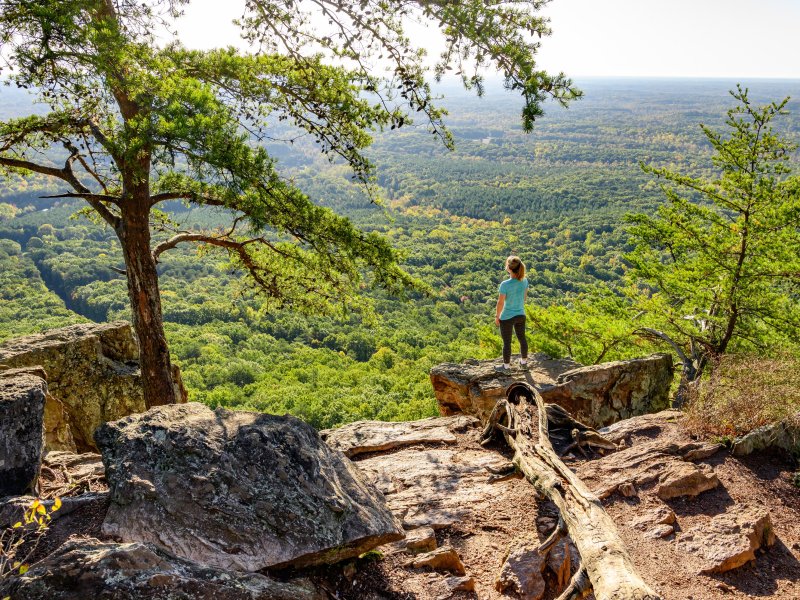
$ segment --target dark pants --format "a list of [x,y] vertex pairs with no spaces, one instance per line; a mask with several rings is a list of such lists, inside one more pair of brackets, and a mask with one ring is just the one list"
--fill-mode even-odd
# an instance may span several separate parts
[[526,316],[517,316],[509,319],[499,321],[500,331],[503,343],[503,362],[509,365],[511,357],[511,352],[512,332],[515,333],[520,345],[520,352],[521,358],[526,359],[528,350],[527,341],[525,335],[525,326]]

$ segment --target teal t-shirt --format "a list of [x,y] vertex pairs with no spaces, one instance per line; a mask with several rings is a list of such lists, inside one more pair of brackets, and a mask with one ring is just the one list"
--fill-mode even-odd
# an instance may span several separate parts
[[505,304],[500,316],[500,320],[506,320],[518,316],[525,316],[524,305],[524,295],[529,283],[526,277],[521,280],[510,278],[501,283],[499,287],[499,293],[506,296]]

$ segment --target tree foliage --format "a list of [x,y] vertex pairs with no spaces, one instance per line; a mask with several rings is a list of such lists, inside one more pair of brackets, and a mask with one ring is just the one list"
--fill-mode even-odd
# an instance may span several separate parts
[[798,294],[800,276],[800,177],[792,174],[791,162],[796,145],[773,130],[772,120],[784,114],[788,99],[759,107],[752,104],[745,89],[730,92],[739,103],[728,112],[724,133],[702,126],[703,133],[713,149],[714,177],[700,178],[645,164],[643,169],[660,180],[666,201],[653,216],[640,214],[629,217],[636,249],[627,256],[631,264],[630,276],[642,285],[637,308],[646,311],[656,327],[646,332],[670,343],[684,363],[684,377],[690,381],[699,377],[709,358],[734,350],[764,350],[778,339],[797,339],[800,326],[800,304]]

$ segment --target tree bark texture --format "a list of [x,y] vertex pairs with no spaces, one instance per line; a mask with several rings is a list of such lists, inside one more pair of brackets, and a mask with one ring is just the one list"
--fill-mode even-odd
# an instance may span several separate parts
[[149,206],[142,202],[139,209],[135,205],[123,207],[121,222],[118,233],[122,248],[125,262],[129,297],[132,311],[132,322],[140,346],[140,363],[145,403],[147,407],[174,403],[178,401],[169,351],[163,325],[159,286],[155,260],[152,255],[150,245]]
[[547,418],[543,399],[531,385],[519,383],[511,386],[507,392],[508,399],[499,401],[487,423],[487,432],[492,428],[501,431],[507,443],[514,451],[513,463],[534,487],[557,506],[570,536],[578,551],[597,600],[661,600],[660,596],[651,589],[637,573],[613,522],[604,509],[600,501],[575,474],[566,467],[556,453],[549,439]]

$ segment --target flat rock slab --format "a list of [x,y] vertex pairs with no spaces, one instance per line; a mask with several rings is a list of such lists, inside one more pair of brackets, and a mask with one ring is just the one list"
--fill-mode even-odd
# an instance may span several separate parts
[[418,444],[454,444],[457,440],[455,433],[479,426],[479,421],[473,417],[461,415],[450,417],[434,417],[415,421],[399,422],[361,421],[345,425],[339,428],[320,431],[320,435],[329,446],[341,451],[349,457],[364,453],[392,450],[400,447]]
[[724,513],[716,516],[707,523],[680,536],[678,544],[681,549],[694,554],[701,558],[703,563],[700,573],[704,574],[721,573],[734,569],[756,558],[755,551],[763,546],[772,546],[775,542],[775,535],[769,513],[763,509],[735,506]]
[[703,492],[716,488],[721,483],[711,467],[707,465],[697,465],[691,462],[679,461],[673,461],[665,465],[659,476],[659,482],[656,489],[656,495],[663,500],[685,496],[696,496]]
[[13,600],[86,600],[98,598],[112,598],[116,600],[140,600],[144,598],[157,598],[162,600],[323,600],[327,597],[308,580],[280,582],[259,574],[230,572],[198,565],[169,555],[149,544],[135,543],[122,544],[103,542],[91,538],[69,540],[48,557],[32,566],[26,574],[0,587],[3,598],[7,595]]
[[495,453],[471,450],[433,449],[424,451],[404,450],[388,455],[375,456],[359,461],[358,465],[372,482],[383,492],[389,507],[407,529],[427,526],[436,529],[446,527],[462,520],[479,508],[493,505],[504,482],[490,483],[487,467],[501,468],[509,462]]
[[302,566],[334,563],[403,537],[401,527],[387,507],[382,496],[344,455],[329,448],[311,426],[293,417],[219,409],[213,411],[204,405],[194,403],[156,407],[145,413],[102,425],[94,435],[105,465],[111,500],[102,533],[122,541],[151,543],[188,560],[220,568],[253,571],[271,567]]
[[43,427],[44,409],[47,392],[47,383],[37,375],[16,370],[0,372],[0,497],[20,495],[35,491],[40,468],[44,444],[44,432]]

